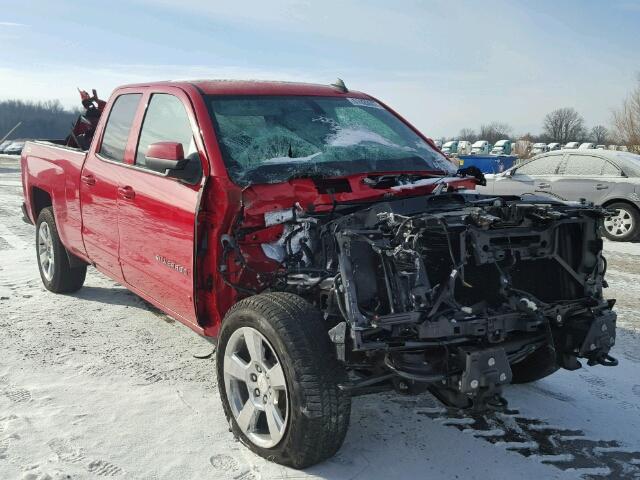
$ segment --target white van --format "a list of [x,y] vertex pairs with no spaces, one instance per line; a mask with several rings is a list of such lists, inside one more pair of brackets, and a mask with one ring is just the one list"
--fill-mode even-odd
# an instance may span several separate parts
[[585,143],[580,144],[579,149],[595,149],[596,147],[597,146],[593,143],[589,142],[585,142]]
[[561,143],[552,142],[547,145],[548,151],[560,150],[562,148],[560,144]]
[[463,140],[458,142],[458,154],[461,155],[468,155],[471,153],[472,143],[468,141]]
[[565,144],[563,148],[566,149],[578,149],[580,145],[580,142],[567,142],[569,143]]
[[531,153],[532,155],[536,155],[542,153],[546,153],[548,150],[548,146],[544,143],[535,143],[532,148]]

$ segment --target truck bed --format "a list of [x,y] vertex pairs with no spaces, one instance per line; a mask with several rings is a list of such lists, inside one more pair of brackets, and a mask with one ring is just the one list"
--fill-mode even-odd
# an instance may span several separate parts
[[52,206],[59,226],[59,234],[66,247],[73,253],[84,259],[85,253],[81,235],[81,219],[79,193],[80,189],[80,173],[86,157],[86,152],[76,148],[65,146],[50,140],[27,141],[22,153],[21,160],[22,179],[25,202],[25,213],[29,220],[35,224],[40,210],[47,206]]

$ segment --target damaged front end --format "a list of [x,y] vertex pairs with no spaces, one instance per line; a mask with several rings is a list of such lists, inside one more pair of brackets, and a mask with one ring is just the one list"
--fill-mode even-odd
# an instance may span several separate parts
[[[260,244],[264,255],[278,265],[262,288],[295,292],[317,306],[324,314],[339,357],[358,379],[343,387],[356,394],[374,391],[388,383],[407,393],[429,389],[445,403],[459,407],[502,405],[501,386],[522,380],[522,366],[541,369],[539,378],[559,368],[580,369],[579,357],[591,364],[616,365],[609,352],[615,341],[616,315],[612,310],[615,301],[603,299],[605,264],[599,230],[604,210],[593,205],[563,203],[541,198],[489,197],[459,192],[379,201],[365,206],[336,205],[328,212],[316,213],[294,208],[265,215],[266,228],[281,228],[278,239]],[[534,357],[539,365],[530,365]]]

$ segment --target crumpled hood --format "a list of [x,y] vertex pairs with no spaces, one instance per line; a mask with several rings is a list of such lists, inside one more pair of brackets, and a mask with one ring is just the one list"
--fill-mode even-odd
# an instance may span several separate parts
[[397,197],[428,194],[443,183],[449,191],[475,188],[476,182],[474,178],[453,176],[426,178],[381,189],[368,184],[363,179],[382,175],[367,173],[342,177],[323,179],[302,178],[276,184],[258,184],[247,187],[243,190],[244,220],[242,224],[246,227],[264,226],[264,213],[296,207],[301,210],[311,212],[326,212],[331,210],[335,203],[366,202]]

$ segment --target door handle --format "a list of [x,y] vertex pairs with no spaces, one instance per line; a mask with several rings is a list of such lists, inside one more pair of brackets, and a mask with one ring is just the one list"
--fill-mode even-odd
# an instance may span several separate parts
[[602,190],[610,188],[607,186],[609,185],[601,184],[596,184],[596,187],[594,187],[598,190]]
[[134,199],[135,195],[135,191],[130,186],[127,186],[123,187],[118,187],[118,193],[121,198],[125,199],[130,200]]
[[548,183],[539,183],[537,188],[544,189],[550,188],[550,184]]
[[90,186],[92,186],[96,184],[96,180],[94,176],[90,174],[86,174],[88,175],[82,175],[81,177],[81,181],[87,185]]

